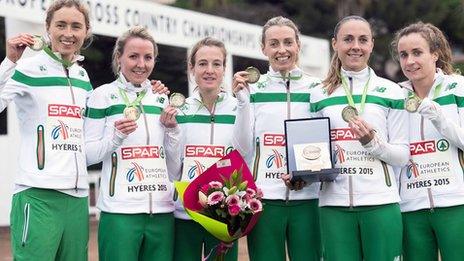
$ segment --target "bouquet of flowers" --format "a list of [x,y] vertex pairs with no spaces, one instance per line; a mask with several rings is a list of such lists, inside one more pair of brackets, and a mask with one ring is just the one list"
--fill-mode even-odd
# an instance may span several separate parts
[[216,260],[222,260],[227,249],[223,246],[228,244],[249,233],[256,223],[262,211],[262,202],[261,204],[262,193],[260,189],[256,187],[252,176],[245,162],[238,152],[234,150],[209,168],[205,172],[190,183],[186,182],[176,182],[175,185],[186,210],[190,217],[201,225],[214,236],[223,242],[218,248]]

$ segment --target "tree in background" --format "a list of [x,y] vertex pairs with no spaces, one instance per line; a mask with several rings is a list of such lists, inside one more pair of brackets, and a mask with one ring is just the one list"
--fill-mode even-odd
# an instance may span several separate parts
[[398,63],[393,60],[390,53],[390,45],[394,32],[406,25],[420,20],[432,23],[442,29],[448,37],[453,49],[455,57],[458,58],[458,67],[464,67],[463,49],[464,43],[464,4],[461,0],[324,0],[224,0],[220,1],[208,0],[178,0],[174,5],[181,7],[258,25],[263,25],[270,17],[281,15],[289,17],[299,25],[302,34],[329,39],[333,37],[333,29],[338,20],[347,15],[360,15],[367,19],[373,26],[375,34],[375,46],[370,65],[380,74],[395,81],[401,80],[401,74]]

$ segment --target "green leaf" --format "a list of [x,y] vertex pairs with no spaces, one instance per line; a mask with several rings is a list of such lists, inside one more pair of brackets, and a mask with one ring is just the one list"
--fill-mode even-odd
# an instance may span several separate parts
[[235,186],[231,187],[229,191],[229,195],[235,194],[237,192],[237,188],[238,187]]
[[232,187],[231,186],[230,182],[229,181],[226,177],[221,174],[220,175],[224,182],[224,186],[228,188]]
[[242,191],[246,190],[248,183],[248,181],[243,181],[238,187],[239,190]]

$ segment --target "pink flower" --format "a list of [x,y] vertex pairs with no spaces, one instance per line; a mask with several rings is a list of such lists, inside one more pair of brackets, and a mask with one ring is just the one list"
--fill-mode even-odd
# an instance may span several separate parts
[[217,181],[213,181],[209,182],[210,189],[211,188],[216,189],[220,189],[224,186],[223,185],[221,182]]
[[205,193],[204,193],[201,191],[199,191],[198,194],[199,198],[199,202],[202,207],[206,207],[208,202],[208,198]]
[[257,196],[258,198],[262,198],[263,196],[263,191],[259,188],[257,188]]
[[223,200],[224,198],[224,194],[220,191],[215,191],[208,196],[207,201],[208,205],[213,205],[217,204]]
[[227,197],[225,201],[229,206],[232,205],[238,205],[240,199],[238,195],[234,194],[232,195],[227,196]]
[[257,192],[253,189],[249,188],[246,189],[246,194],[250,196],[251,197],[255,197],[256,193]]
[[207,194],[209,189],[209,185],[207,184],[205,184],[201,186],[200,190],[203,194]]
[[248,194],[247,194],[243,196],[242,199],[244,201],[247,203],[249,203],[249,201],[253,198]]
[[237,216],[240,212],[240,206],[238,205],[229,205],[228,207],[228,211],[231,216]]
[[262,205],[261,201],[260,201],[256,199],[251,199],[248,204],[250,209],[251,209],[252,213],[254,214],[259,212],[262,211]]

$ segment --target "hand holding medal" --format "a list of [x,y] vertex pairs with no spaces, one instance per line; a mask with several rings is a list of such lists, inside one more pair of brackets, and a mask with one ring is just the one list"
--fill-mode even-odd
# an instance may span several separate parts
[[137,123],[133,120],[127,118],[123,118],[116,121],[115,120],[114,126],[116,130],[125,135],[128,135],[133,132],[137,129]]
[[176,107],[172,106],[167,106],[163,111],[160,116],[160,122],[167,128],[173,128],[177,127],[177,122],[176,117],[178,113],[178,111]]
[[6,45],[6,55],[8,59],[15,63],[19,60],[23,53],[26,47],[34,45],[34,40],[32,35],[28,34],[21,34],[14,37],[8,39]]
[[366,122],[361,118],[356,116],[354,118],[349,121],[349,126],[355,135],[356,138],[360,141],[362,145],[364,145],[370,142],[375,136],[375,130]]
[[240,71],[234,74],[233,79],[232,90],[234,94],[236,94],[241,90],[248,88],[248,84],[250,83],[252,84],[258,82],[260,77],[260,73],[258,69],[252,66],[248,66],[244,71]]

